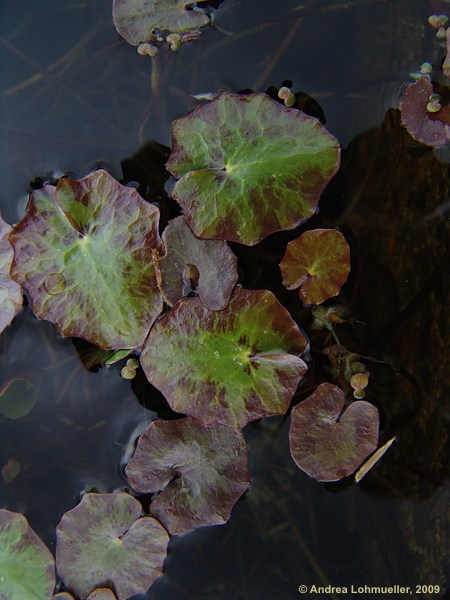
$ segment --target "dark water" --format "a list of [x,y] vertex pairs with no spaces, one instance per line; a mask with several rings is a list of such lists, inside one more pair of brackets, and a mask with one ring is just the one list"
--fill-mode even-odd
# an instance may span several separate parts
[[[154,600],[293,600],[300,597],[299,585],[370,586],[411,585],[412,595],[393,594],[384,597],[444,598],[448,584],[448,547],[449,405],[448,341],[450,334],[448,265],[449,261],[449,169],[431,149],[416,146],[401,129],[395,107],[404,81],[426,58],[438,63],[443,54],[425,21],[436,3],[420,0],[303,1],[299,0],[225,0],[216,16],[220,30],[207,31],[201,39],[177,53],[160,54],[158,90],[152,89],[150,59],[141,57],[116,34],[111,21],[109,0],[47,0],[40,2],[0,3],[1,134],[0,207],[4,218],[12,224],[21,218],[30,184],[65,173],[79,178],[101,164],[119,179],[136,180],[147,197],[164,203],[163,183],[151,166],[150,140],[170,146],[170,122],[195,106],[191,94],[222,89],[263,91],[288,79],[321,104],[329,129],[345,147],[341,171],[326,193],[314,225],[342,227],[353,246],[352,277],[344,292],[344,300],[363,324],[342,330],[342,342],[354,350],[390,364],[368,362],[371,378],[367,399],[378,406],[382,421],[382,441],[398,434],[398,441],[382,462],[358,487],[323,486],[298,471],[288,456],[288,422],[273,417],[244,430],[250,447],[252,482],[248,493],[236,506],[228,525],[201,529],[172,540],[164,574],[145,597]],[[75,506],[83,489],[111,491],[125,487],[119,465],[132,432],[149,422],[161,408],[161,397],[142,381],[125,382],[115,365],[92,373],[84,367],[72,340],[59,338],[50,324],[36,320],[27,306],[0,338],[0,384],[12,376],[25,375],[36,388],[38,403],[26,417],[14,422],[0,416],[0,469],[12,458],[21,464],[21,472],[10,484],[0,478],[0,506],[25,513],[36,532],[54,549],[54,529],[63,512]],[[268,276],[243,284],[277,289],[277,260],[265,257]],[[239,259],[258,265],[265,250],[288,239],[278,236]],[[285,298],[294,315],[309,324],[293,295]],[[439,594],[416,594],[416,584],[440,585]],[[320,597],[350,598],[350,592]],[[167,155],[161,147],[157,152],[161,164]],[[359,593],[359,598],[382,597]]]

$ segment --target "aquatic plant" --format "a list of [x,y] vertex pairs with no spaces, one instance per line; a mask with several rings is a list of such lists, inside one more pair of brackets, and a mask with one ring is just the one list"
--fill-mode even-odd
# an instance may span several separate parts
[[13,257],[13,250],[8,238],[11,228],[2,218],[0,213],[0,335],[11,322],[22,306],[23,299],[20,285],[10,277],[10,270]]
[[161,522],[171,534],[175,535],[201,526],[222,524],[228,521],[231,511],[238,499],[247,489],[249,482],[248,452],[243,436],[233,429],[219,425],[205,427],[197,420],[189,417],[172,421],[155,421],[140,435],[134,455],[126,467],[126,474],[133,489],[140,493],[150,493],[159,492],[152,500],[151,511]]
[[[310,364],[309,341],[287,297],[301,307],[320,304],[339,294],[350,272],[350,248],[343,234],[336,229],[297,230],[283,241],[284,257],[275,259],[285,287],[279,297],[267,289],[245,289],[246,270],[237,257],[274,233],[294,231],[316,214],[321,194],[340,167],[340,145],[319,120],[295,108],[297,97],[285,84],[271,96],[260,93],[220,93],[172,123],[172,149],[160,181],[176,180],[169,193],[179,211],[164,220],[160,238],[160,210],[100,168],[79,180],[67,178],[32,191],[24,218],[12,228],[0,220],[0,307],[6,306],[0,333],[21,307],[23,289],[37,318],[51,321],[61,335],[85,339],[88,350],[81,359],[88,368],[123,361],[120,372],[123,378],[132,380],[141,367],[149,383],[161,391],[172,411],[171,420],[156,419],[138,438],[135,451],[128,456],[125,471],[129,492],[85,493],[78,505],[64,514],[57,528],[56,566],[60,583],[68,589],[52,596],[61,599],[122,600],[146,591],[161,573],[170,537],[199,527],[225,523],[250,482],[247,445],[240,430],[249,423],[273,415],[292,416],[289,437],[292,458],[301,471],[319,481],[334,481],[351,475],[378,446],[378,409],[366,401],[353,401],[364,396],[369,376],[359,357],[339,344],[329,345],[336,323],[352,322],[336,304],[313,313],[313,323],[330,335],[322,356],[333,377],[342,377],[344,390],[311,374],[311,395],[300,401],[300,392]],[[117,31],[141,53],[155,57],[159,47],[167,43],[172,50],[199,36],[201,29],[211,23],[211,2],[190,3],[184,0],[113,0],[113,16]],[[26,546],[40,548],[28,578],[44,599],[54,593],[54,560],[23,524],[24,519],[0,510],[0,561],[14,574],[18,560],[7,536],[10,523],[23,528],[19,539],[34,538]],[[32,403],[10,403],[7,387],[0,392],[0,413],[17,419],[32,408]],[[0,598],[9,597],[11,581],[0,578]],[[287,292],[298,288],[301,301]]]
[[0,509],[0,600],[10,600],[14,598],[25,600],[41,600],[48,599],[53,592],[55,584],[55,564],[54,559],[50,551],[34,532],[23,515],[4,509]]
[[109,494],[85,494],[78,506],[64,514],[57,528],[56,562],[58,573],[67,586],[82,598],[86,598],[92,590],[102,586],[113,588],[118,600],[124,600],[136,594],[145,592],[162,571],[162,567],[166,554],[169,537],[163,526],[153,517],[141,517],[142,507],[138,501],[127,493],[120,492]]
[[171,195],[182,207],[187,223],[197,237],[233,241],[248,245],[254,245],[273,232],[295,228],[315,213],[321,193],[339,167],[340,151],[338,142],[317,120],[298,110],[283,107],[265,94],[238,94],[222,93],[212,100],[198,106],[187,116],[175,120],[172,126],[172,151],[166,167],[178,180]]

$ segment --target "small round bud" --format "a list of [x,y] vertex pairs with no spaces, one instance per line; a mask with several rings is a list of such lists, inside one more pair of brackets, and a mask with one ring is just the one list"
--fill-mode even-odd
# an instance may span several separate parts
[[290,107],[294,105],[296,101],[296,98],[294,94],[293,93],[289,93],[284,99],[284,104],[288,107]]
[[166,36],[166,42],[170,44],[170,49],[173,51],[177,51],[181,48],[182,38],[181,34],[173,33]]
[[142,43],[137,47],[137,51],[140,55],[145,56],[143,55],[148,55],[152,57],[156,56],[158,52],[158,48],[155,46],[151,44],[147,43]]
[[440,23],[439,16],[437,15],[432,15],[428,18],[428,22],[433,28],[437,29],[440,27]]
[[121,370],[121,374],[122,378],[129,380],[131,380],[135,378],[136,374],[136,370],[127,366],[124,366]]
[[436,34],[436,38],[441,39],[446,39],[446,31],[444,27],[439,27],[439,28]]
[[280,88],[278,92],[278,96],[279,98],[284,100],[291,94],[291,90],[287,87],[284,86]]
[[428,102],[427,106],[426,107],[427,112],[433,113],[437,113],[441,109],[441,105],[439,101],[435,101],[431,102]]
[[429,62],[425,62],[421,65],[420,70],[420,72],[423,74],[428,74],[432,73],[433,69],[433,67],[431,63]]
[[139,366],[139,361],[135,358],[131,358],[127,360],[126,366],[130,368],[131,369],[137,369]]
[[357,373],[352,376],[350,380],[350,384],[353,390],[353,395],[355,399],[363,399],[365,396],[365,388],[367,387],[369,380],[369,374],[365,372],[360,372],[362,373]]

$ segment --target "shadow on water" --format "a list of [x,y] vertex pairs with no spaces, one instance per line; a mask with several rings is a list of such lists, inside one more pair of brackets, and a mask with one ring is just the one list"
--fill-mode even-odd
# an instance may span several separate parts
[[[229,88],[263,91],[290,78],[296,90],[317,100],[330,128],[344,147],[341,170],[324,195],[319,214],[301,229],[272,235],[252,249],[234,245],[245,287],[273,289],[305,331],[311,326],[310,313],[301,306],[295,293],[282,288],[278,264],[288,241],[310,226],[342,228],[352,247],[352,275],[341,296],[357,323],[336,328],[341,343],[364,356],[371,375],[367,399],[380,409],[383,442],[395,434],[399,438],[381,463],[358,485],[318,485],[297,469],[288,454],[288,419],[269,418],[244,430],[250,449],[252,484],[225,526],[201,529],[172,539],[164,576],[142,597],[154,600],[293,600],[299,598],[298,585],[346,586],[440,584],[441,594],[420,597],[445,597],[448,537],[448,485],[450,460],[448,342],[449,336],[449,169],[432,150],[414,143],[402,129],[394,105],[409,71],[440,52],[424,28],[429,9],[426,1],[319,1],[275,3],[271,0],[226,1],[217,14],[219,28],[176,54],[168,52],[159,55],[158,95],[151,92],[151,64],[119,39],[110,22],[110,0],[94,0],[88,3],[46,1],[38,6],[28,0],[20,10],[2,4],[0,31],[2,115],[1,119],[0,206],[9,223],[21,218],[28,181],[36,185],[65,173],[78,177],[101,165],[160,207],[163,224],[176,215],[179,208],[167,197],[168,175],[163,168],[169,152],[171,120],[195,106],[191,94]],[[131,383],[120,378],[120,364],[88,370],[79,358],[86,346],[59,337],[50,324],[36,320],[27,306],[0,338],[0,385],[13,376],[26,376],[37,390],[37,404],[26,417],[13,422],[0,415],[0,469],[13,459],[20,465],[20,473],[11,481],[0,479],[0,505],[26,514],[38,534],[54,549],[54,529],[63,512],[73,507],[84,489],[110,491],[127,487],[120,464],[139,430],[157,416],[174,417],[162,397],[141,374]],[[329,378],[321,351],[328,342],[323,335],[311,334],[311,372],[294,400],[298,402],[320,381]]]

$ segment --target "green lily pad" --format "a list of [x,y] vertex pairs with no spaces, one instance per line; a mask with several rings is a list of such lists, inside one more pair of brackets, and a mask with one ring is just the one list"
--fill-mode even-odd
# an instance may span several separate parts
[[92,590],[101,587],[113,587],[118,600],[124,600],[136,594],[145,592],[162,572],[162,567],[166,554],[169,537],[166,531],[156,519],[149,517],[140,518],[142,508],[140,503],[130,495],[123,492],[108,494],[85,494],[77,506],[64,514],[57,528],[56,562],[58,573],[63,581],[76,595],[86,598]]
[[[191,288],[189,278],[197,279],[195,288],[204,305],[211,310],[221,310],[226,307],[229,302],[232,292],[238,280],[237,259],[225,241],[215,240],[199,240],[191,231],[182,216],[171,221],[164,231],[162,236],[166,250],[165,256],[160,259],[160,266],[162,278],[161,289],[166,302],[171,306],[188,293]],[[190,270],[194,270],[194,277],[189,277]]]
[[323,383],[307,398],[295,406],[292,411],[289,438],[292,458],[299,468],[318,481],[335,481],[346,477],[355,471],[359,466],[376,448],[378,444],[379,414],[376,407],[365,401],[354,401],[343,411],[345,400],[344,392],[334,384]]
[[107,171],[99,170],[80,180],[62,179],[56,188],[48,185],[32,194],[25,216],[9,236],[15,252],[11,274],[28,293],[35,314],[40,318],[53,322],[62,335],[83,338],[104,349],[123,349],[140,347],[150,327],[162,309],[162,299],[157,285],[152,258],[152,250],[162,250],[162,245],[158,232],[159,210],[142,199],[134,189],[122,186]]
[[55,585],[55,568],[53,556],[45,545],[30,527],[25,517],[21,514],[2,509],[0,509],[0,600],[48,600],[52,595]]
[[284,107],[264,94],[238,95],[224,92],[211,101],[197,106],[190,114],[172,122],[172,151],[167,164],[168,169],[178,180],[172,195],[183,209],[186,221],[197,237],[235,241],[251,246],[275,231],[294,228],[314,214],[322,191],[339,167],[340,151],[337,140],[315,119],[298,110]]
[[152,500],[151,511],[171,533],[175,535],[201,526],[222,524],[228,521],[232,509],[239,498],[247,489],[249,482],[248,453],[244,439],[240,433],[233,429],[222,426],[204,427],[196,419],[185,418],[172,421],[155,421],[140,435],[135,453],[125,469],[132,488],[141,493],[146,493],[162,491]]
[[307,304],[320,304],[329,298],[338,295],[350,272],[350,248],[345,238],[338,230],[316,229],[304,233],[298,238],[290,242],[287,246],[286,252],[280,264],[284,284],[287,289],[294,289],[300,287],[300,298]]
[[194,32],[210,23],[210,18],[208,14],[200,5],[203,0],[113,0],[113,18],[114,24],[119,34],[132,45],[137,45],[143,42],[153,42],[158,32],[166,32],[179,33]]
[[25,378],[14,378],[7,382],[0,390],[0,413],[10,419],[19,419],[28,414],[36,404],[36,392],[34,386]]
[[12,228],[4,221],[0,214],[0,335],[11,322],[22,306],[23,299],[20,285],[10,278],[10,269],[13,257],[13,249],[8,239],[8,235]]
[[141,363],[148,380],[163,393],[173,410],[196,417],[205,425],[220,424],[241,428],[249,422],[265,416],[285,413],[298,384],[307,367],[299,356],[304,352],[307,342],[294,321],[271,292],[264,290],[247,290],[236,288],[228,307],[221,311],[209,311],[198,298],[183,298],[152,327],[143,349]]

